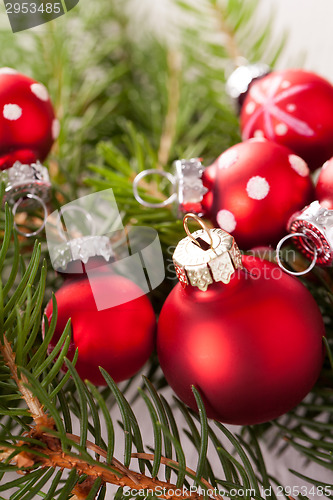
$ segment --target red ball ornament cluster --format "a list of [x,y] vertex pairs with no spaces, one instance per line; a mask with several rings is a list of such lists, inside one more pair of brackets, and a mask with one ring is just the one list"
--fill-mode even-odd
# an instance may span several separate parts
[[[143,205],[151,207],[162,207],[176,200],[178,204],[178,213],[183,214],[190,211],[207,218],[233,235],[243,249],[265,245],[274,245],[284,236],[290,216],[301,210],[315,199],[310,172],[321,165],[333,155],[333,87],[328,81],[313,73],[298,69],[270,72],[266,66],[257,64],[238,67],[226,84],[230,95],[238,100],[241,110],[240,120],[243,142],[226,150],[205,170],[199,159],[177,160],[174,174],[156,172],[168,178],[173,185],[173,192],[167,200],[155,204],[144,202],[138,191],[138,181],[153,170],[141,172],[135,180],[133,188],[136,199]],[[323,185],[320,179],[317,190]]]
[[[163,207],[176,200],[179,215],[190,211],[207,218],[233,235],[243,249],[266,245],[275,245],[284,235],[291,216],[313,201],[315,197],[310,172],[321,165],[333,155],[333,86],[326,80],[311,72],[295,69],[269,73],[265,65],[256,64],[238,67],[227,81],[228,94],[237,99],[241,109],[240,120],[243,142],[232,147],[222,153],[206,170],[198,158],[177,161],[174,175],[164,172],[156,172],[168,178],[173,185],[173,192],[168,199],[160,203],[147,203],[141,197],[138,190],[138,181],[147,174],[153,174],[153,170],[141,172],[134,181],[134,195],[141,204],[152,208]],[[316,192],[325,191],[327,182],[320,179]]]
[[222,228],[204,232],[200,230],[179,243],[174,254],[174,261],[179,281],[165,302],[158,323],[157,351],[162,369],[169,384],[183,401],[195,410],[197,405],[190,386],[195,385],[201,393],[209,417],[231,424],[255,424],[275,419],[297,405],[311,389],[320,373],[323,360],[322,337],[325,331],[321,313],[309,291],[296,279],[281,271],[279,266],[251,257],[240,258],[233,235],[243,249],[277,243],[297,217],[293,231],[302,231],[299,244],[306,252],[313,251],[320,264],[327,265],[333,261],[333,226],[332,215],[321,204],[333,209],[333,160],[327,163],[321,173],[316,193],[320,203],[314,201],[315,195],[310,173],[333,155],[333,86],[321,77],[303,70],[290,70],[267,74],[267,68],[253,67],[241,73],[246,77],[234,94],[241,107],[241,126],[243,142],[222,153],[211,166],[204,169],[199,159],[176,161],[174,175],[163,173],[173,185],[173,192],[167,200],[156,204],[146,203],[138,192],[138,181],[145,175],[155,171],[141,172],[134,183],[134,193],[137,200],[145,206],[161,207],[177,200],[179,214],[191,210]]
[[277,418],[301,402],[318,378],[323,360],[322,337],[324,333],[324,325],[320,311],[310,293],[300,281],[282,272],[278,266],[253,257],[241,257],[233,238],[221,229],[197,231],[179,243],[173,257],[180,283],[176,285],[165,302],[158,322],[157,351],[162,369],[168,382],[180,399],[193,409],[197,409],[191,386],[196,386],[204,401],[208,417],[225,423],[246,425],[260,423]]
[[[140,173],[133,185],[135,197],[144,205],[157,208],[177,199],[180,214],[192,210],[210,220],[217,228],[190,234],[185,224],[188,236],[178,244],[173,257],[179,281],[166,300],[158,319],[157,351],[161,367],[169,384],[183,401],[195,411],[197,407],[191,388],[193,384],[200,391],[209,417],[227,423],[244,425],[261,423],[277,418],[301,402],[317,380],[322,366],[324,325],[320,311],[309,291],[296,279],[282,272],[278,266],[253,257],[242,257],[233,236],[243,248],[274,244],[284,235],[289,218],[315,198],[310,172],[333,155],[333,87],[319,76],[299,70],[270,73],[253,81],[242,103],[241,124],[243,142],[226,150],[206,170],[198,159],[176,161],[176,174],[162,173],[173,184],[173,192],[168,200],[154,204],[145,202],[139,194],[138,181],[153,170]],[[63,286],[56,293],[58,316],[54,334],[49,346],[51,352],[59,340],[67,323],[71,318],[71,342],[67,356],[72,360],[78,349],[76,369],[80,377],[98,385],[106,385],[99,368],[103,367],[117,383],[128,379],[140,370],[153,351],[156,320],[150,301],[139,287],[128,279],[113,273],[107,265],[95,265],[100,257],[95,242],[90,249],[90,271],[76,277],[74,273],[77,262],[71,262],[71,271]],[[37,82],[6,67],[0,70],[0,169],[10,171],[23,163],[35,174],[31,164],[45,159],[60,130],[46,88]],[[317,185],[317,194],[325,203],[333,185],[327,164]],[[44,311],[50,323],[54,312],[51,300]],[[107,298],[108,306],[99,307],[96,294]]]
[[[229,175],[220,168],[215,177],[214,189],[223,194],[212,196],[211,213],[216,215],[216,220],[222,228],[229,229],[243,248],[265,244],[275,244],[283,235],[289,225],[290,217],[301,210],[316,198],[310,185],[309,168],[313,170],[320,166],[333,155],[333,87],[330,82],[311,72],[298,69],[292,69],[268,73],[257,65],[249,65],[235,71],[231,79],[232,84],[229,88],[230,93],[237,97],[241,106],[240,121],[243,143],[248,143],[250,138],[265,139],[270,140],[266,147],[272,149],[272,156],[267,158],[266,171],[272,175],[274,170],[280,173],[280,178],[275,178],[276,195],[271,198],[273,211],[261,204],[251,206],[245,202],[244,189],[241,194],[234,189]],[[308,190],[293,178],[285,176],[283,168],[279,168],[278,159],[273,152],[273,144],[288,148],[290,162],[298,174],[308,178]],[[248,163],[244,162],[238,173],[241,179],[251,167],[260,169],[260,160],[255,161],[249,150],[248,155]],[[215,162],[228,165],[233,162],[239,167],[234,159],[235,153],[232,147]],[[328,182],[322,172],[323,179],[318,182],[317,197],[320,202]],[[239,224],[233,211],[226,207],[219,213],[219,199],[234,208],[241,222]],[[267,186],[262,179],[262,192],[267,191]],[[257,214],[263,209],[259,217],[254,217],[254,207]],[[323,205],[329,206],[326,198]],[[241,149],[241,145],[237,145],[233,148]],[[325,196],[329,198],[327,190]]]

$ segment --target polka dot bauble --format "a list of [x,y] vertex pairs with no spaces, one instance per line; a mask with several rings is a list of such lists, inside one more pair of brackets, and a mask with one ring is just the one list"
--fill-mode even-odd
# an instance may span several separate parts
[[209,185],[209,196],[204,197],[202,204],[205,215],[222,228],[233,235],[241,248],[246,249],[260,245],[274,245],[285,234],[287,221],[293,213],[301,209],[313,200],[314,196],[313,187],[308,166],[304,160],[287,148],[262,138],[254,138],[235,145],[220,155],[217,159],[204,173],[204,177],[209,174],[212,180]]
[[330,82],[313,73],[298,69],[290,69],[282,71],[273,72],[252,82],[242,107],[241,114],[241,124],[242,136],[244,140],[254,137],[264,137],[287,147],[306,161],[311,170],[320,166],[333,155],[333,87]]
[[0,170],[11,168],[16,161],[26,164],[44,160],[48,154],[54,141],[58,137],[60,129],[59,123],[55,116],[48,92],[45,86],[11,68],[0,68]]

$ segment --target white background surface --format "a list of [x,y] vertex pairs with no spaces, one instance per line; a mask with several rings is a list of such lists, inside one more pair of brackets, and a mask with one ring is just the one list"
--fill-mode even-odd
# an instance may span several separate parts
[[[277,66],[281,69],[291,64],[297,55],[302,54],[305,58],[305,63],[301,65],[307,69],[316,71],[327,78],[333,80],[333,0],[261,0],[257,11],[258,17],[264,19],[273,12],[274,17],[273,36],[288,30],[289,36],[286,49]],[[172,0],[132,0],[133,10],[153,27],[160,31],[168,31],[168,27],[175,19],[175,12],[172,8]],[[202,0],[192,0],[194,6]]]
[[279,69],[289,65],[295,54],[302,52],[305,57],[305,61],[304,68],[315,71],[333,81],[333,4],[332,0],[262,0],[260,4],[260,10],[264,15],[273,9],[275,13],[275,24],[274,28],[276,33],[287,30],[289,34],[286,50],[278,65]]

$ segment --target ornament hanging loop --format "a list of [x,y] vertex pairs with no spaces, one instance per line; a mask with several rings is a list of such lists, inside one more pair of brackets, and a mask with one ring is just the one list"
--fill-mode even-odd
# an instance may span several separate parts
[[183,221],[183,225],[186,233],[189,237],[197,246],[201,247],[201,246],[197,239],[194,238],[188,227],[187,223],[188,219],[192,219],[199,223],[199,224],[206,233],[208,235],[210,242],[210,248],[213,249],[213,239],[210,230],[200,217],[195,214],[191,213],[189,213],[184,216]]
[[[19,198],[14,204],[12,210],[14,220],[13,224],[17,232],[21,235],[25,237],[32,237],[38,235],[44,228],[46,224],[48,213],[47,207],[43,199],[36,195],[29,193],[23,197]],[[21,231],[18,227],[15,221],[15,216],[20,205],[27,199],[37,202],[42,207],[44,215],[43,216],[43,221],[40,227],[36,230],[32,232],[28,233]]]
[[[297,276],[301,276],[306,274],[310,272],[315,266],[317,262],[318,252],[316,247],[311,240],[306,234],[302,233],[291,233],[282,238],[279,242],[276,248],[276,259],[278,264],[282,270],[291,275]],[[307,245],[311,245],[313,254],[313,258],[309,266],[304,270],[299,272],[291,271],[284,266],[280,258],[280,251],[283,244],[289,239],[290,239],[296,236],[302,238],[306,240]]]
[[[173,203],[177,199],[176,186],[177,182],[174,176],[170,173],[162,170],[153,169],[149,169],[141,172],[136,176],[133,182],[133,193],[136,200],[142,205],[149,208],[161,208],[169,205]],[[173,189],[172,193],[167,199],[157,203],[153,203],[145,201],[140,195],[138,191],[138,185],[141,180],[145,177],[152,174],[159,175],[163,177],[167,178],[172,185]]]
[[67,233],[62,225],[62,220],[64,212],[70,212],[75,211],[83,214],[85,217],[90,227],[89,230],[89,235],[93,237],[96,233],[96,229],[95,224],[93,218],[89,212],[85,209],[79,206],[63,206],[58,212],[56,225],[58,233],[62,240],[67,242],[68,238],[65,233]]

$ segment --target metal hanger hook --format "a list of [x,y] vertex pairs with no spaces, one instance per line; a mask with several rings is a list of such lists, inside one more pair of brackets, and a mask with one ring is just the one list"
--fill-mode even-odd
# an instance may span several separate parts
[[43,199],[36,195],[29,193],[22,197],[17,200],[13,206],[12,211],[14,218],[16,214],[18,209],[21,204],[25,199],[29,199],[37,201],[41,206],[43,210],[44,214],[44,216],[42,224],[37,230],[30,233],[26,233],[20,230],[17,225],[14,219],[14,226],[17,232],[21,235],[28,238],[29,237],[35,236],[39,234],[44,228],[46,224],[48,213],[47,207]]
[[[276,259],[278,264],[282,270],[291,275],[297,276],[301,276],[306,274],[310,272],[315,266],[317,262],[318,251],[316,247],[311,240],[306,234],[302,233],[290,233],[281,239],[277,245],[276,250]],[[314,254],[313,259],[308,267],[304,270],[299,272],[291,271],[284,266],[280,258],[280,251],[283,244],[289,239],[290,239],[296,236],[302,237],[307,240],[307,244],[309,242],[313,244],[313,250]]]
[[186,234],[191,238],[194,243],[200,247],[200,245],[198,241],[194,238],[188,227],[187,223],[188,219],[192,219],[199,223],[199,224],[209,237],[211,250],[212,248],[213,250],[213,240],[210,229],[209,228],[199,216],[193,213],[189,213],[184,216],[183,220],[183,224]]
[[[173,203],[177,199],[176,186],[176,179],[171,173],[161,170],[153,169],[149,169],[141,172],[136,176],[133,182],[133,193],[136,200],[142,205],[149,208],[159,208],[167,206]],[[159,175],[168,179],[173,187],[173,192],[167,199],[157,203],[151,203],[144,200],[140,195],[138,191],[138,185],[141,180],[145,177],[152,174]]]

